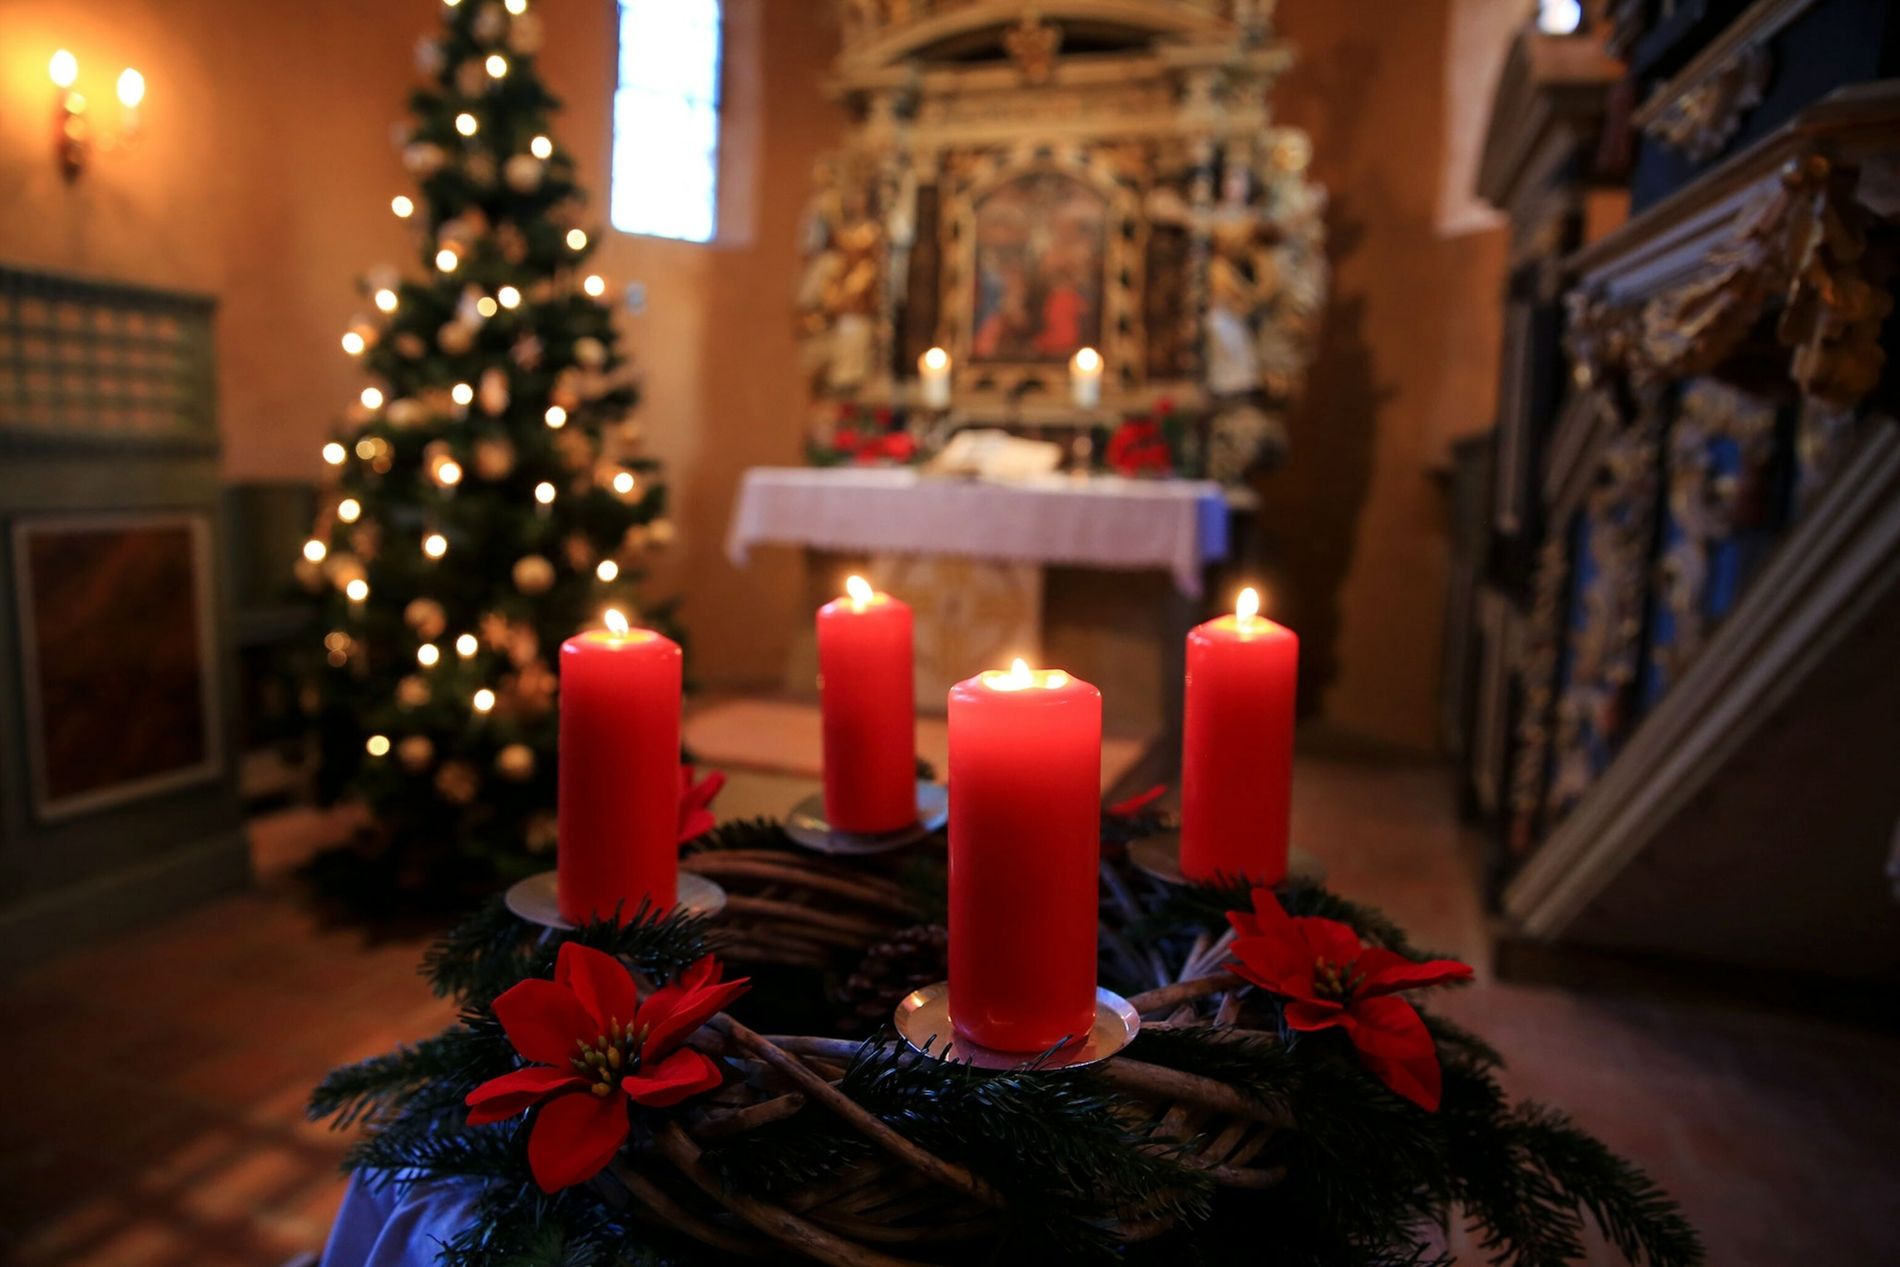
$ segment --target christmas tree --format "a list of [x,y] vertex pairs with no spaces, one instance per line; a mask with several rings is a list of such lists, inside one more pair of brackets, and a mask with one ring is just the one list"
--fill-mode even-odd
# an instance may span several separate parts
[[418,46],[425,83],[412,94],[402,154],[419,196],[395,196],[390,209],[414,228],[420,276],[374,273],[362,285],[374,313],[359,317],[341,339],[371,379],[322,453],[335,477],[303,555],[301,578],[321,602],[323,667],[315,673],[322,797],[359,796],[372,810],[374,830],[317,868],[318,876],[351,873],[360,896],[400,891],[460,895],[545,865],[555,837],[555,657],[561,641],[613,608],[664,628],[665,610],[636,610],[641,557],[665,542],[664,491],[653,462],[637,457],[628,415],[636,400],[631,368],[618,349],[604,279],[586,267],[594,244],[572,160],[549,126],[558,104],[535,73],[541,26],[525,0],[446,0],[442,31]]

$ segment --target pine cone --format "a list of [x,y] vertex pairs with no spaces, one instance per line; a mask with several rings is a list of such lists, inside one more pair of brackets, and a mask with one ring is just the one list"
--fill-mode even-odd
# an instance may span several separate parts
[[911,991],[944,979],[947,974],[947,929],[940,924],[913,925],[872,946],[838,991],[840,1001],[860,1020],[875,1023],[888,1021],[899,1001]]

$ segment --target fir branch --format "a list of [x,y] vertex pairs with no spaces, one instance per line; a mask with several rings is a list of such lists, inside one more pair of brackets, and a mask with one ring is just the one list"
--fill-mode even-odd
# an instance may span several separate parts
[[373,1124],[399,1114],[429,1087],[469,1087],[512,1066],[512,1051],[493,1024],[479,1025],[465,1021],[435,1037],[329,1072],[313,1091],[306,1110],[311,1121],[334,1117],[333,1127],[343,1129],[365,1122]]
[[863,1135],[839,1125],[836,1117],[825,1111],[808,1106],[793,1116],[707,1148],[700,1159],[721,1182],[737,1190],[768,1198],[836,1174],[869,1156],[872,1148]]
[[509,987],[527,978],[551,976],[561,943],[573,941],[627,960],[649,975],[668,978],[709,951],[711,944],[706,918],[679,910],[660,916],[644,902],[624,924],[607,918],[554,934],[518,918],[495,898],[431,946],[425,955],[423,970],[438,995],[456,997],[472,1007],[484,1008]]
[[1213,1027],[1158,1029],[1150,1027],[1140,1031],[1129,1053],[1131,1058],[1221,1082],[1261,1103],[1283,1108],[1299,1077],[1290,1054],[1282,1044],[1266,1039],[1239,1038]]
[[1526,1165],[1540,1172],[1560,1194],[1589,1213],[1606,1238],[1632,1263],[1648,1262],[1653,1267],[1695,1267],[1706,1260],[1699,1238],[1675,1204],[1645,1173],[1576,1126],[1565,1114],[1530,1102],[1515,1109],[1509,1127]]

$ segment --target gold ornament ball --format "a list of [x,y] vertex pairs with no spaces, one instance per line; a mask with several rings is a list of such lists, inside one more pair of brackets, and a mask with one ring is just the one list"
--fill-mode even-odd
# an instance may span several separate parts
[[517,560],[512,570],[512,578],[517,589],[528,596],[537,596],[544,593],[553,585],[555,578],[555,568],[546,558],[538,555],[529,555]]
[[461,63],[457,68],[455,76],[456,87],[462,96],[472,98],[481,96],[488,84],[488,75],[481,59],[470,59]]
[[494,185],[496,177],[496,166],[494,158],[486,153],[475,153],[466,158],[463,165],[464,173],[472,183],[485,187]]
[[516,154],[509,157],[503,166],[502,176],[509,189],[520,194],[532,193],[539,188],[544,176],[545,164],[530,154]]
[[572,533],[564,539],[562,545],[563,556],[571,569],[578,572],[584,572],[592,570],[598,562],[598,554],[592,542],[584,534]]
[[325,572],[323,566],[300,556],[294,565],[294,574],[297,581],[304,589],[313,592],[321,591],[325,582]]
[[434,758],[434,747],[432,741],[425,735],[412,735],[401,740],[397,747],[398,760],[405,769],[412,773],[420,773],[430,765]]
[[458,806],[470,804],[476,797],[480,784],[479,774],[470,763],[460,760],[452,760],[444,763],[438,771],[435,780],[435,787],[438,793],[445,801]]
[[420,708],[430,701],[430,689],[428,684],[422,677],[412,674],[402,678],[397,685],[396,696],[399,704],[407,708]]
[[427,345],[421,336],[411,331],[404,331],[395,337],[393,345],[398,354],[406,359],[418,359],[426,353]]
[[477,397],[483,411],[493,416],[499,416],[505,413],[510,401],[510,388],[508,373],[499,367],[490,367],[483,372],[479,382]]
[[385,411],[385,415],[391,425],[400,428],[412,427],[426,420],[428,411],[421,401],[412,397],[403,397],[390,402]]
[[558,844],[558,817],[552,813],[540,812],[530,817],[525,825],[526,845],[531,852],[540,853],[553,852]]
[[510,441],[501,437],[489,437],[477,441],[473,448],[473,466],[478,475],[487,480],[498,481],[507,477],[513,469],[516,457],[514,447]]
[[450,355],[461,355],[466,353],[474,346],[475,332],[471,326],[458,320],[444,324],[437,332],[437,343],[443,352]]
[[598,369],[606,362],[607,350],[601,341],[591,336],[583,336],[575,341],[573,349],[575,359],[578,364],[588,369]]
[[508,744],[496,756],[495,767],[499,776],[514,782],[525,782],[533,776],[536,764],[536,758],[533,750],[523,743]]
[[433,641],[441,636],[446,628],[446,613],[441,604],[433,599],[419,598],[412,600],[404,609],[404,619],[422,641]]
[[447,161],[446,151],[440,146],[425,141],[406,146],[403,155],[403,162],[406,169],[417,176],[426,177],[440,170]]

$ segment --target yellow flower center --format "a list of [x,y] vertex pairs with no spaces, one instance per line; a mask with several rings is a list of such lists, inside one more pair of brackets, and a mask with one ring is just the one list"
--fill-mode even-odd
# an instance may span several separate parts
[[1353,963],[1335,964],[1323,958],[1318,958],[1315,967],[1315,991],[1320,997],[1343,1002],[1350,1000],[1363,978]]
[[631,1022],[624,1025],[614,1018],[608,1031],[592,1041],[576,1040],[577,1055],[569,1059],[572,1066],[584,1076],[594,1080],[589,1091],[597,1097],[606,1097],[615,1090],[621,1077],[638,1067],[648,1028],[642,1026],[637,1032]]

